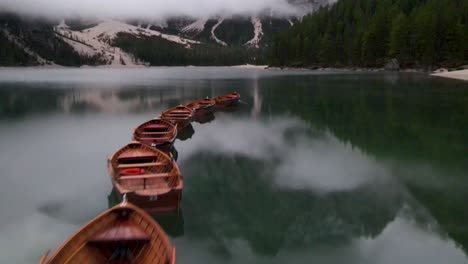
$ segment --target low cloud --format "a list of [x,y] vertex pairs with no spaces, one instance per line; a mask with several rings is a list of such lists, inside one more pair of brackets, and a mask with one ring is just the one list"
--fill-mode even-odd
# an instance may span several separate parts
[[173,0],[169,1],[165,0],[101,0],[99,1],[91,0],[3,0],[0,3],[0,10],[4,10],[27,15],[42,16],[53,18],[74,17],[78,16],[88,18],[98,17],[128,19],[151,19],[155,20],[173,16],[187,16],[201,18],[217,15],[251,15],[270,10],[277,15],[290,15],[298,11],[285,0],[257,0],[253,1],[249,0]]

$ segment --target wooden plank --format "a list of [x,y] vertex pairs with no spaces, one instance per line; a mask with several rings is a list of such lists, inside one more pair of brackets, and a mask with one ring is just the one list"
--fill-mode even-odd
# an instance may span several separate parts
[[130,164],[121,164],[116,167],[119,169],[136,168],[150,167],[157,166],[161,166],[166,165],[169,163],[161,162],[155,162],[153,163],[148,163]]
[[45,264],[48,256],[50,252],[50,250],[48,250],[42,257],[39,262],[39,264]]
[[82,245],[77,249],[68,257],[64,263],[65,264],[72,263],[72,260],[73,262],[75,256],[80,253],[82,249],[86,246],[88,245],[86,243],[82,243]]
[[164,137],[137,137],[137,140],[140,141],[157,141],[158,144],[165,143],[166,141],[170,141],[174,138],[172,137],[166,136]]
[[140,132],[137,134],[146,135],[162,135],[170,133],[170,131],[158,132],[149,132],[143,131],[145,132]]
[[119,180],[134,180],[143,179],[147,179],[162,178],[171,176],[169,174],[169,173],[159,173],[155,174],[147,174],[143,175],[127,176],[122,176],[117,179]]
[[151,124],[143,126],[145,128],[165,128],[170,127],[166,124]]

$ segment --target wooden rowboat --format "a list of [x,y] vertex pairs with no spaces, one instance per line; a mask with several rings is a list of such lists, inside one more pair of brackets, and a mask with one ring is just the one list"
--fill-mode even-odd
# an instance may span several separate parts
[[169,121],[175,124],[177,124],[177,129],[181,129],[187,126],[192,121],[193,115],[193,110],[185,106],[181,105],[174,108],[167,110],[161,114],[161,119]]
[[175,160],[167,154],[157,149],[145,145],[139,142],[133,142],[118,150],[108,161],[108,169],[113,185],[120,197],[127,193],[128,201],[144,209],[149,212],[156,213],[160,212],[177,211],[180,207],[180,202],[182,197],[183,179],[179,169]]
[[[209,114],[202,115],[198,115],[194,116],[194,122],[200,123],[201,124],[205,124],[211,122],[215,120],[215,115],[212,113],[207,113]],[[220,110],[224,108],[222,108],[217,109]]]
[[199,100],[194,101],[186,105],[186,107],[190,108],[194,111],[194,115],[195,115],[199,116],[208,114],[213,112],[216,101],[207,97],[207,98]]
[[240,100],[240,94],[236,92],[235,92],[221,96],[219,96],[215,98],[216,104],[216,106],[220,107],[224,107],[231,106],[237,104]]
[[167,153],[170,151],[177,136],[177,126],[168,121],[160,119],[153,119],[142,124],[134,130],[134,140],[142,143],[149,146],[155,147]]
[[123,202],[98,216],[79,230],[70,238],[49,258],[47,252],[38,263],[43,264],[73,264],[92,263],[99,264],[114,263],[112,264],[123,263],[127,264],[134,263],[154,263],[175,264],[176,260],[175,247],[172,246],[166,234],[155,220],[141,209],[127,202]]

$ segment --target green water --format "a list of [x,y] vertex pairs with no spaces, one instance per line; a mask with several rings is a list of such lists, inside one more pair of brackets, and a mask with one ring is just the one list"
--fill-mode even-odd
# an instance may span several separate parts
[[214,119],[204,124],[193,123],[193,129],[176,141],[179,165],[185,180],[181,214],[156,217],[177,247],[178,263],[468,263],[468,205],[468,83],[459,81],[432,78],[423,74],[317,73],[297,71],[270,71],[228,68],[149,68],[142,69],[0,69],[0,263],[35,263],[47,249],[56,247],[79,227],[107,208],[112,201],[112,186],[106,171],[106,158],[130,140],[132,129],[169,107],[195,99],[237,91],[241,93],[243,102],[235,112],[216,113]]

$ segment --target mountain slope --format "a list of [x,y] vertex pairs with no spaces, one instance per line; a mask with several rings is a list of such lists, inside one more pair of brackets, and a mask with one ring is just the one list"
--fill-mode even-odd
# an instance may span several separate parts
[[137,60],[131,55],[124,52],[119,48],[113,45],[114,41],[120,33],[126,33],[141,38],[156,36],[167,41],[182,45],[188,49],[193,45],[200,44],[200,42],[183,38],[176,36],[161,33],[157,31],[131,25],[121,22],[108,20],[101,22],[90,28],[79,31],[72,30],[63,22],[54,28],[55,33],[71,46],[80,54],[86,54],[92,56],[99,56],[106,61],[106,64],[113,65],[128,65],[132,66],[144,64],[143,62]]
[[[68,19],[61,21],[53,21],[25,18],[12,14],[0,14],[0,35],[9,41],[3,45],[13,46],[17,51],[14,56],[0,53],[0,65],[59,65],[70,66],[93,65],[131,66],[144,65],[212,65],[256,63],[264,63],[264,51],[277,34],[289,28],[300,20],[302,16],[280,17],[270,10],[266,10],[257,15],[251,16],[240,15],[220,16],[201,19],[186,17],[175,17],[163,20],[145,21],[135,20],[131,21]],[[333,0],[290,0],[291,4],[301,8],[304,12],[313,10],[320,6],[327,4]]]
[[8,40],[10,46],[14,46],[14,50],[21,50],[28,55],[28,59],[15,62],[9,66],[18,65],[50,65],[57,64],[67,66],[79,66],[85,64],[92,65],[96,65],[101,63],[98,57],[81,55],[54,33],[52,23],[47,21],[21,18],[18,16],[9,14],[0,15],[0,35]]

